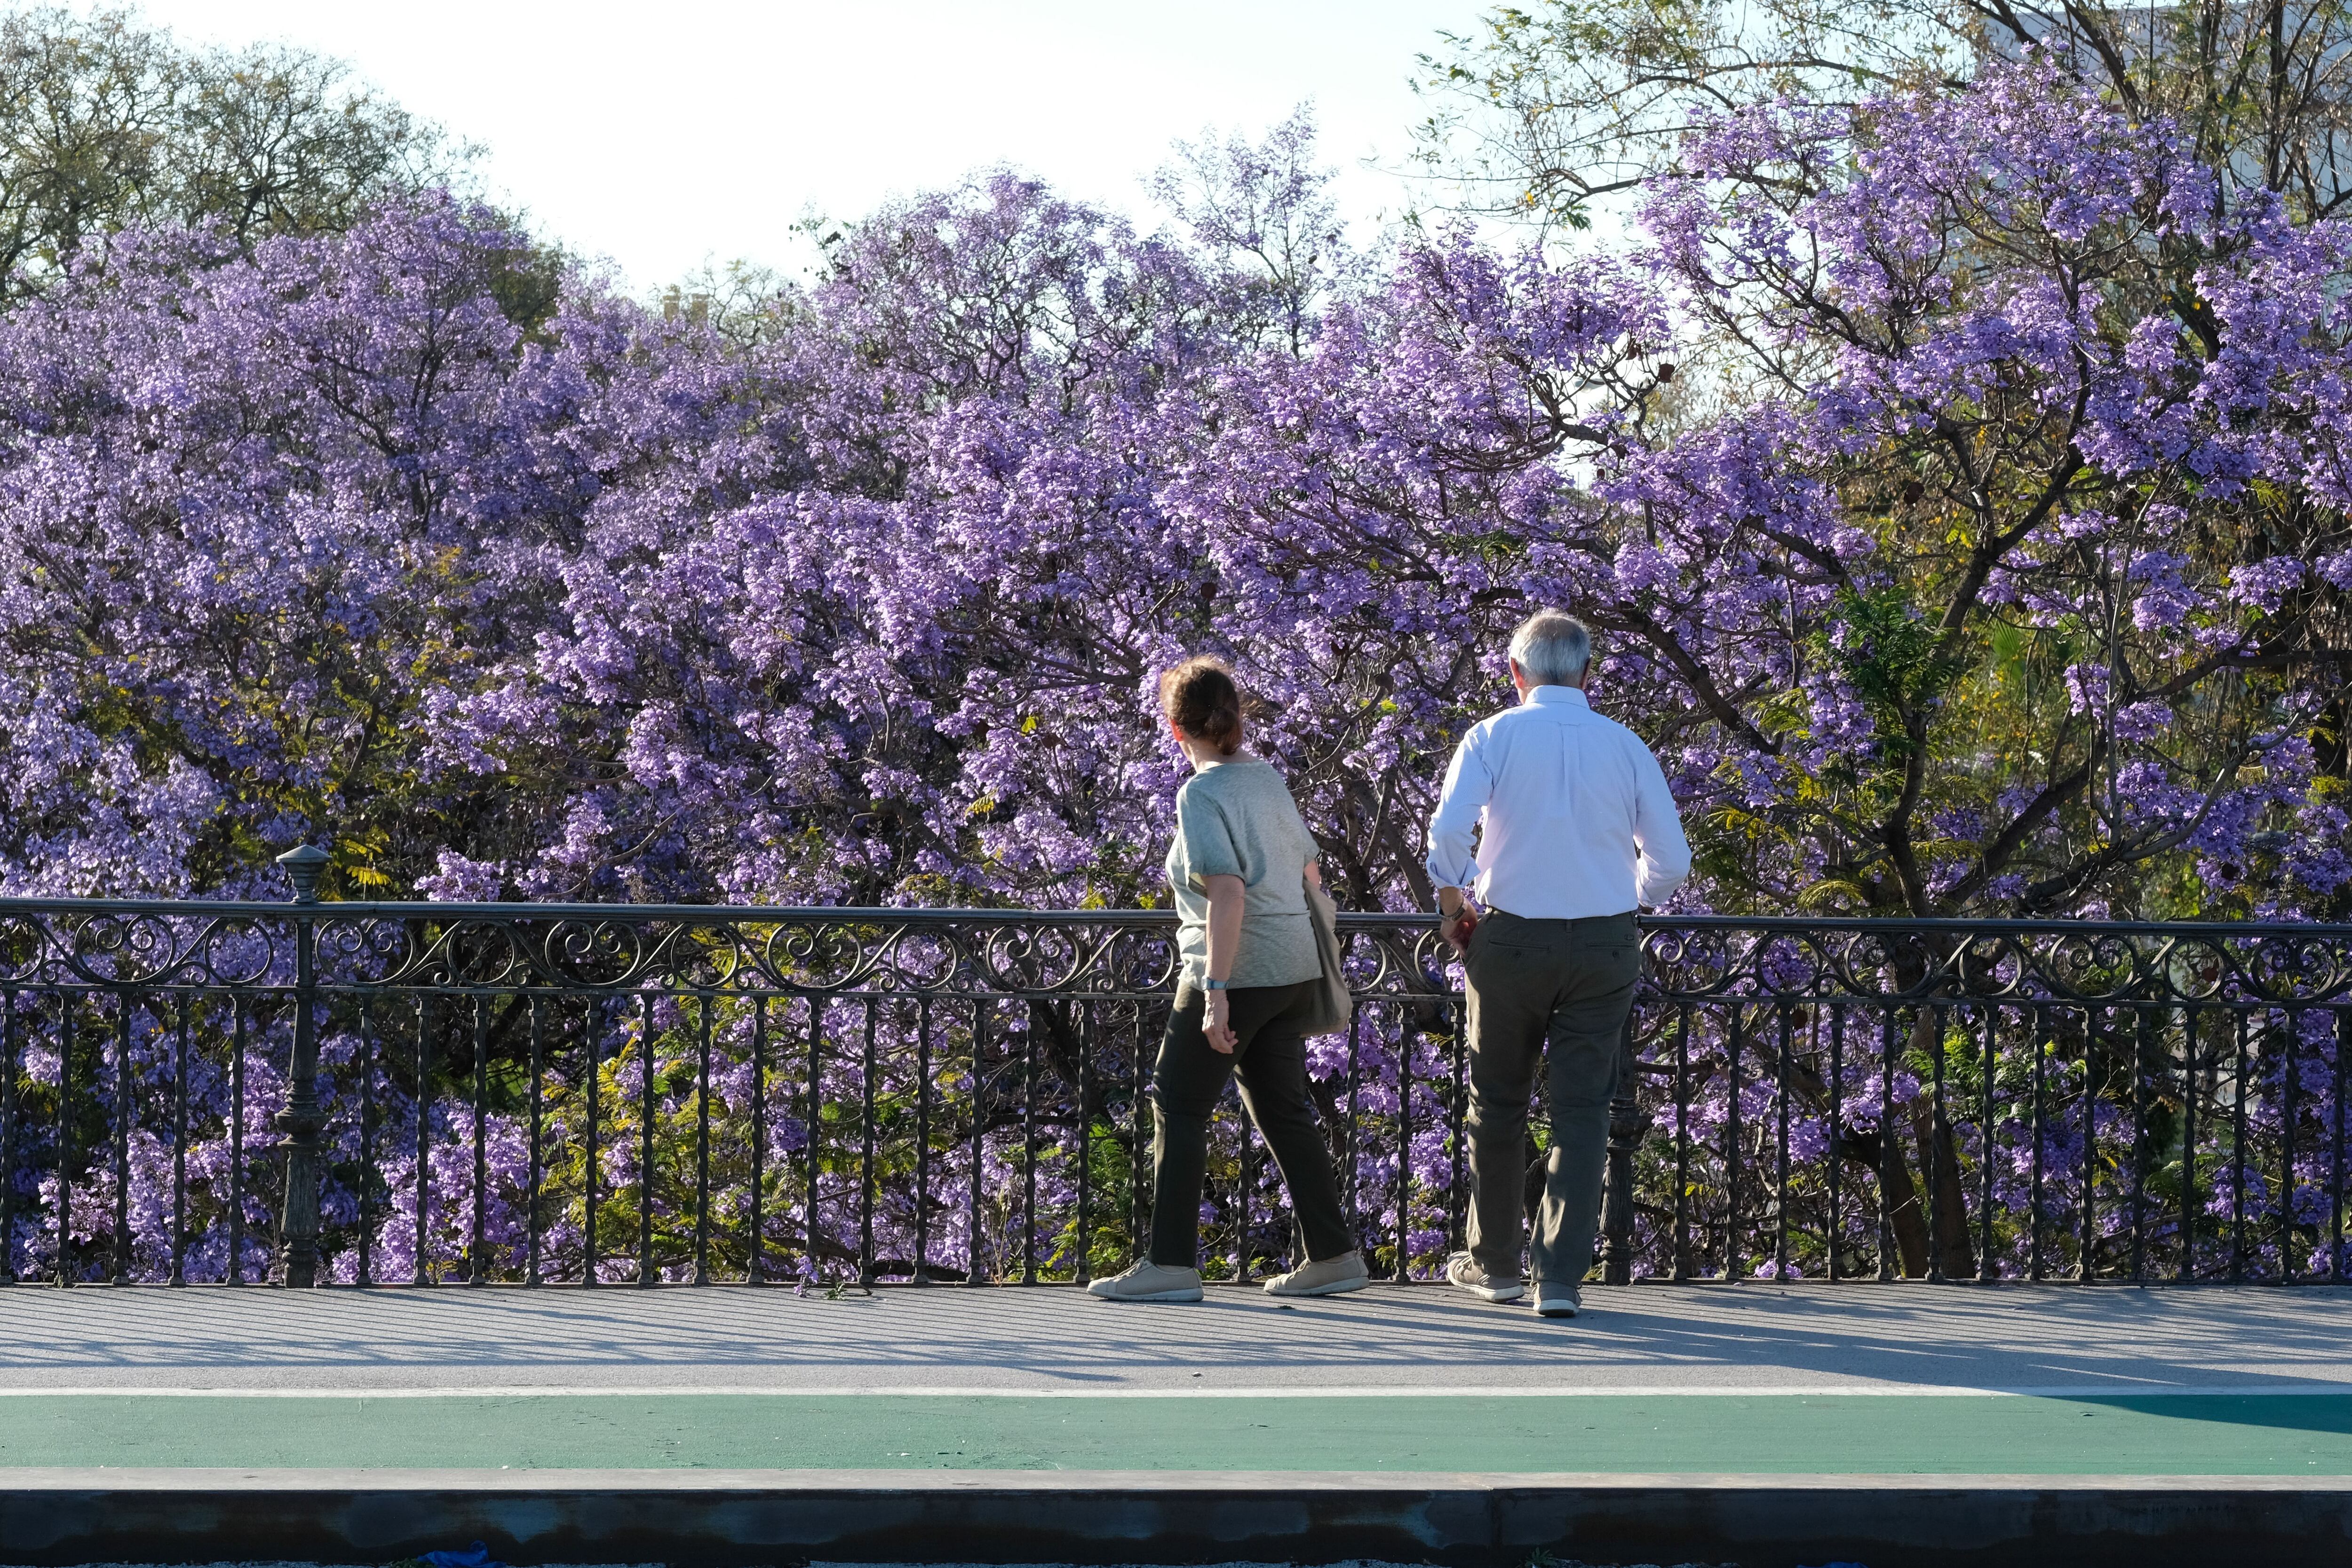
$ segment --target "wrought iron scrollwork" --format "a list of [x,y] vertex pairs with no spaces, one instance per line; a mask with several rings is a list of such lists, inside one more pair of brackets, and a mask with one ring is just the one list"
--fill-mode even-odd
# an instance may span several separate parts
[[[1177,970],[1173,915],[1163,912],[849,909],[673,906],[345,903],[315,905],[320,983],[336,989],[944,995],[1146,995],[1169,989]],[[1647,996],[1663,1000],[1968,998],[2004,1001],[2329,1004],[2352,999],[2352,928],[2308,925],[1752,919],[1711,916],[1643,919]],[[184,902],[0,900],[0,981],[17,986],[222,989],[282,987],[293,983],[296,926],[283,905]],[[1343,915],[1342,938],[1352,985],[1366,996],[1419,996],[1454,988],[1453,957],[1428,915]]]
[[2311,925],[2235,925],[1936,921],[1822,922],[1699,917],[1644,921],[1647,993],[1661,1000],[1710,1000],[1740,997],[1778,999],[1897,1001],[1932,997],[2018,1003],[2256,1002],[2312,1006],[2352,999],[2352,928]]

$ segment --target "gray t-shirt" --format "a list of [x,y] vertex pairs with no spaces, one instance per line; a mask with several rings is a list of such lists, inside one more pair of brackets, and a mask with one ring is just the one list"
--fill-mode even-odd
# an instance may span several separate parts
[[1279,772],[1261,758],[1240,758],[1197,771],[1177,796],[1177,830],[1165,865],[1179,913],[1183,988],[1194,988],[1206,974],[1208,900],[1203,878],[1220,874],[1239,876],[1246,885],[1241,934],[1229,980],[1235,988],[1284,986],[1319,977],[1320,959],[1304,894],[1303,873],[1318,852]]

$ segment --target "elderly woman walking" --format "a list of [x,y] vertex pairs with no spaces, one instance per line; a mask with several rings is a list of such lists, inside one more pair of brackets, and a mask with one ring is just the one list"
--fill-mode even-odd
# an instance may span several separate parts
[[1121,1274],[1091,1283],[1092,1294],[1123,1301],[1191,1301],[1203,1299],[1197,1249],[1210,1116],[1229,1074],[1238,1073],[1244,1103],[1268,1145],[1290,1195],[1304,1258],[1299,1266],[1265,1284],[1275,1295],[1314,1296],[1360,1290],[1370,1278],[1340,1204],[1335,1174],[1307,1091],[1305,1039],[1324,973],[1304,889],[1310,879],[1319,887],[1316,845],[1283,779],[1268,762],[1245,753],[1242,697],[1228,666],[1215,659],[1195,658],[1164,673],[1161,703],[1171,733],[1196,769],[1177,796],[1177,831],[1165,864],[1180,915],[1181,984],[1153,1075],[1155,1187],[1149,1255]]

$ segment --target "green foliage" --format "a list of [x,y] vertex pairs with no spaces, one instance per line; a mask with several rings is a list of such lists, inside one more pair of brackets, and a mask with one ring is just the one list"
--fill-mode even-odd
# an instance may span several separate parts
[[2272,9],[2221,0],[2194,0],[2157,9],[2096,1],[2063,7],[1990,7],[1958,0],[1863,0],[1834,7],[1797,0],[1531,0],[1497,8],[1422,59],[1419,86],[1431,111],[1416,131],[1418,161],[1453,184],[1471,209],[1556,229],[1583,229],[1627,191],[1674,165],[1682,135],[1696,116],[1784,98],[1846,103],[1895,85],[1964,86],[1985,60],[2015,57],[2032,45],[2073,44],[2066,65],[2135,116],[2170,114],[2192,129],[2208,158],[2258,171],[2300,222],[2343,211],[2349,193],[2343,141],[2352,127],[2352,4],[2323,0],[2293,8],[2275,29]]
[[1859,592],[1850,588],[1840,592],[1831,628],[1821,640],[1822,652],[1845,673],[1857,693],[1891,724],[1943,696],[1963,670],[1960,662],[1939,651],[1940,635],[1900,588],[1885,587]]
[[87,15],[42,7],[0,16],[0,305],[37,289],[86,245],[131,225],[214,225],[245,246],[272,235],[343,231],[386,198],[463,181],[474,151],[358,84],[341,64],[289,47],[264,45],[239,51],[188,49],[129,9],[104,8]]

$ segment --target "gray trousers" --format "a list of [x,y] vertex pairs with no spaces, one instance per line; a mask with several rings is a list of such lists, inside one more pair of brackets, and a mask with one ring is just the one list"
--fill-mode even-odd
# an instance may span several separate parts
[[1467,1243],[1476,1263],[1494,1280],[1520,1279],[1527,1126],[1537,1071],[1549,1051],[1550,1144],[1529,1259],[1535,1281],[1576,1285],[1591,1267],[1607,1151],[1609,1103],[1616,1088],[1623,1035],[1642,964],[1633,914],[1573,920],[1532,920],[1490,910],[1474,931],[1465,957],[1471,1101],[1467,1121],[1472,1186]]

